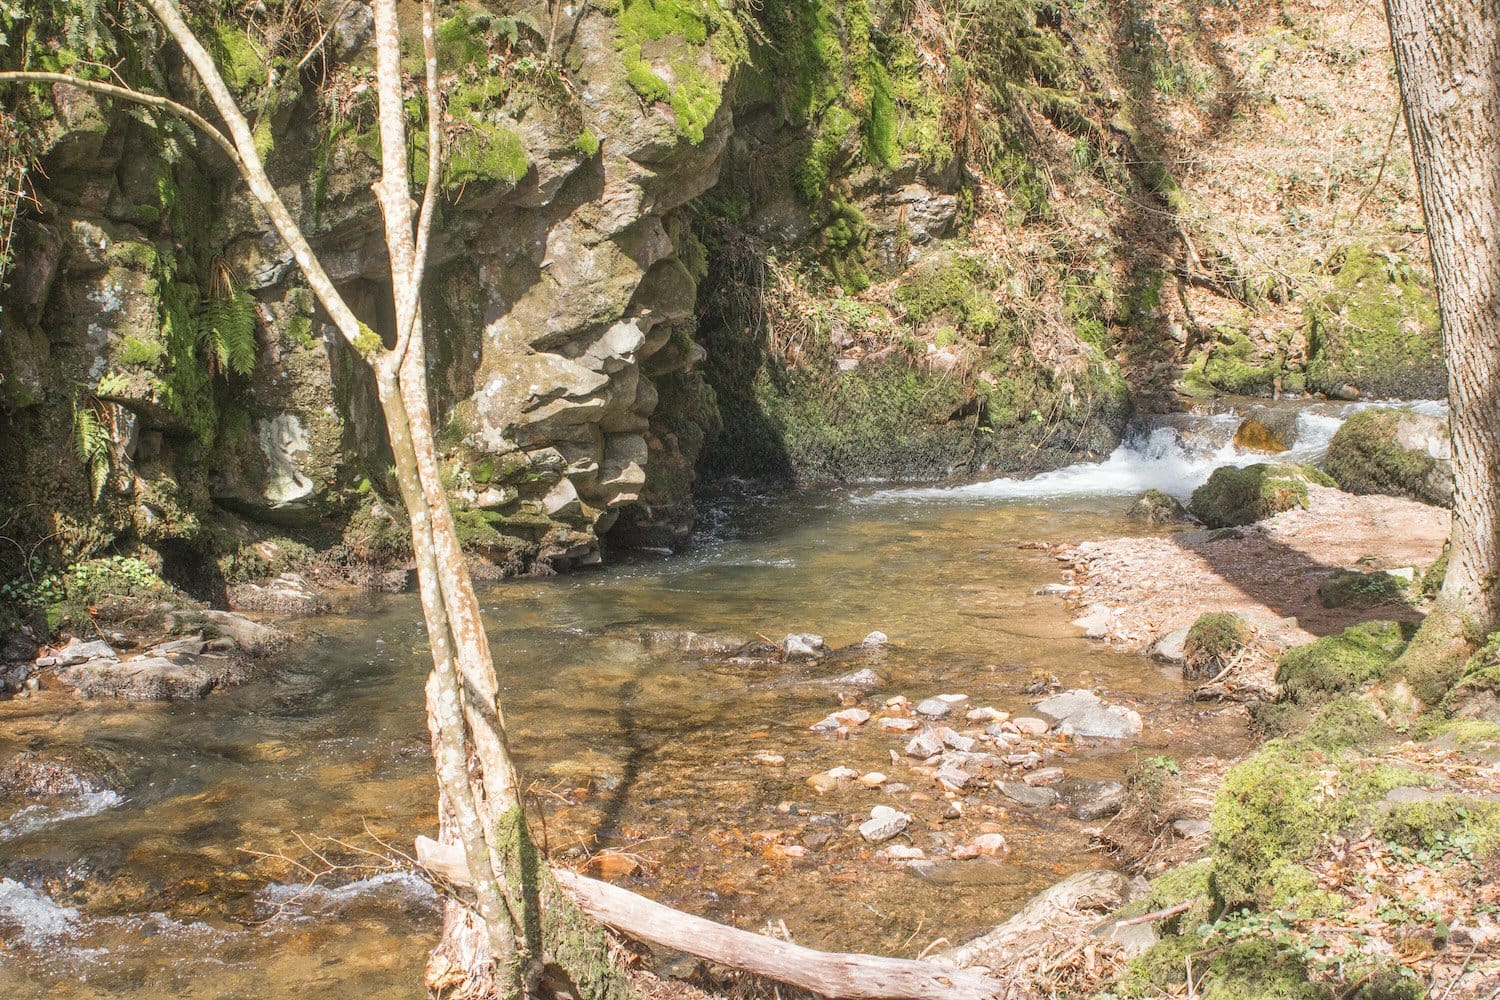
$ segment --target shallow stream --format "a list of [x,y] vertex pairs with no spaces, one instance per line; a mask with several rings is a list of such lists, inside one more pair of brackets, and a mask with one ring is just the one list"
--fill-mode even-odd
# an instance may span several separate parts
[[[973,797],[961,821],[946,819],[943,797],[893,757],[907,738],[867,724],[843,740],[807,728],[840,705],[830,678],[868,665],[886,681],[863,704],[961,691],[978,704],[1025,715],[1032,680],[1055,676],[1063,687],[1093,687],[1142,713],[1146,732],[1133,742],[1069,746],[1061,763],[1081,778],[1117,778],[1142,754],[1224,752],[1245,740],[1237,718],[1188,706],[1176,673],[1079,638],[1066,605],[1033,591],[1058,579],[1055,560],[1032,544],[1122,533],[1128,497],[1149,485],[1184,494],[1216,464],[1246,460],[1228,442],[1238,418],[1207,415],[1186,426],[1147,426],[1108,461],[1039,478],[944,490],[884,490],[737,499],[705,510],[702,536],[689,553],[568,576],[507,582],[482,593],[521,769],[535,784],[549,848],[559,857],[609,847],[645,865],[622,883],[685,909],[754,929],[775,923],[809,946],[912,956],[940,936],[958,940],[1008,917],[1027,896],[1074,870],[1108,863],[1090,851],[1088,826],[1057,811],[1026,811],[990,792]],[[134,705],[82,702],[52,694],[0,704],[0,760],[22,749],[91,748],[125,771],[124,789],[50,807],[0,808],[0,997],[413,997],[438,924],[435,894],[417,876],[344,866],[307,885],[319,853],[341,866],[371,861],[358,850],[409,849],[413,836],[435,830],[434,797],[420,689],[428,664],[414,596],[370,597],[349,613],[296,623],[304,637],[257,682],[196,704]],[[660,628],[778,639],[790,632],[815,631],[839,648],[879,628],[893,643],[885,653],[805,666],[740,667],[640,642],[642,632]],[[1005,834],[1009,855],[915,870],[877,860],[851,827],[884,801],[914,814],[908,843],[935,851],[986,821]],[[909,789],[895,794],[853,783],[820,798],[805,782],[808,775],[838,766],[883,771]],[[1339,415],[1300,417],[1298,451],[1321,448]],[[784,756],[781,768],[755,763],[762,751]],[[771,845],[805,846],[805,856],[789,859]]]

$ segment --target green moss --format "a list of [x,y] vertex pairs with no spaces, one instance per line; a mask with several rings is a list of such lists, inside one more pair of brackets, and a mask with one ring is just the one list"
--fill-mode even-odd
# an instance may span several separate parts
[[1190,903],[1189,909],[1181,915],[1170,918],[1159,925],[1164,934],[1186,933],[1199,926],[1212,922],[1212,896],[1210,880],[1214,861],[1210,858],[1202,858],[1171,868],[1151,881],[1149,891],[1141,908],[1144,914],[1174,908],[1183,903]]
[[1353,570],[1340,569],[1321,580],[1316,591],[1325,608],[1349,608],[1365,610],[1388,605],[1405,606],[1410,603],[1407,583],[1389,573],[1380,571],[1367,573]]
[[1370,817],[1386,793],[1393,788],[1427,783],[1423,775],[1335,753],[1325,753],[1278,740],[1266,744],[1257,754],[1231,769],[1215,798],[1211,816],[1211,844],[1215,865],[1210,881],[1217,901],[1226,912],[1245,907],[1270,907],[1295,894],[1292,887],[1303,877],[1292,868],[1309,859],[1327,836],[1348,833]]
[[226,82],[234,91],[242,92],[265,83],[266,77],[266,65],[249,36],[229,23],[221,23],[215,27],[214,37],[218,65]]
[[116,358],[122,363],[152,366],[161,360],[165,353],[165,348],[158,341],[145,339],[131,335],[124,338]]
[[1116,995],[1123,1000],[1143,1000],[1182,993],[1186,987],[1190,967],[1194,978],[1193,994],[1203,1000],[1332,1000],[1332,990],[1310,981],[1304,961],[1285,939],[1204,940],[1194,937],[1167,937],[1131,962],[1116,984]]
[[1259,463],[1244,468],[1224,467],[1215,470],[1208,481],[1193,493],[1189,506],[1190,512],[1210,527],[1226,527],[1250,524],[1296,507],[1306,508],[1308,501],[1307,484],[1332,485],[1325,474],[1306,466]]
[[1397,430],[1404,417],[1401,411],[1377,408],[1362,410],[1351,415],[1338,430],[1329,443],[1325,468],[1343,490],[1358,494],[1383,494],[1406,497],[1431,504],[1445,505],[1451,502],[1451,483],[1434,457],[1425,451],[1406,447],[1397,441]]
[[1384,721],[1367,702],[1353,695],[1345,695],[1322,707],[1295,740],[1300,744],[1328,751],[1333,751],[1359,746],[1367,746],[1379,740],[1387,731]]
[[1309,304],[1306,310],[1307,341],[1309,346],[1308,385],[1318,392],[1331,393],[1350,383],[1366,395],[1382,398],[1439,398],[1446,394],[1446,376],[1441,357],[1437,301],[1430,288],[1404,258],[1364,246],[1350,246],[1336,256],[1329,290]]
[[478,121],[454,138],[443,166],[442,181],[445,190],[453,194],[467,185],[499,182],[514,184],[523,177],[530,168],[530,156],[520,135],[512,126],[504,122]]
[[1232,659],[1250,639],[1250,627],[1239,615],[1226,612],[1209,612],[1200,616],[1189,629],[1184,644],[1186,658],[1185,675],[1191,678],[1213,677],[1227,667]]
[[600,138],[591,130],[585,127],[576,137],[574,141],[574,148],[586,158],[591,158],[597,155],[600,151],[602,144]]
[[1421,801],[1400,803],[1387,808],[1375,826],[1375,834],[1393,843],[1414,849],[1439,850],[1454,847],[1471,850],[1481,856],[1494,855],[1500,848],[1500,803],[1455,795]]
[[893,295],[913,322],[922,323],[935,317],[946,318],[981,342],[1000,325],[1000,313],[993,299],[993,282],[983,266],[976,258],[960,253],[947,252],[930,256],[904,275]]
[[1420,584],[1419,591],[1422,597],[1429,600],[1436,599],[1440,593],[1449,563],[1450,544],[1445,540],[1441,554],[1423,573]]
[[1278,380],[1283,374],[1283,367],[1275,358],[1261,358],[1247,334],[1239,330],[1220,331],[1218,339],[1196,355],[1183,377],[1184,386],[1190,395],[1208,395],[1215,392],[1252,396],[1268,396],[1273,394]]
[[1325,700],[1335,695],[1356,690],[1368,682],[1379,680],[1389,674],[1410,638],[1410,627],[1395,622],[1375,621],[1354,625],[1338,635],[1323,637],[1309,644],[1288,650],[1278,664],[1277,679],[1287,697],[1296,703],[1312,703]]
[[1147,490],[1133,502],[1126,512],[1126,516],[1132,520],[1141,521],[1151,526],[1191,521],[1187,511],[1176,498],[1162,491],[1153,488]]
[[[617,15],[618,42],[626,70],[627,83],[648,103],[667,102],[672,107],[678,134],[695,146],[703,141],[707,126],[718,113],[728,72],[749,55],[742,27],[732,14],[711,0],[619,0]],[[644,54],[648,46],[663,53],[660,58],[671,67],[671,83],[661,76]],[[705,66],[701,57],[707,49],[711,66]]]

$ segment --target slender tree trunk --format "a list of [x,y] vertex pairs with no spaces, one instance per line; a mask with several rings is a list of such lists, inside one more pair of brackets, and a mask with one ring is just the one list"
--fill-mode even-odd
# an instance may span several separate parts
[[1452,646],[1500,627],[1500,519],[1500,354],[1500,0],[1386,0],[1396,67],[1430,241],[1448,373],[1455,484],[1449,565],[1432,627],[1447,632]]

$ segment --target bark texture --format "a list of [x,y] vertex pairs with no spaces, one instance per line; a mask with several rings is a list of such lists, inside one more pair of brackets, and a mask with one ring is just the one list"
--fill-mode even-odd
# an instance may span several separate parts
[[1394,55],[1431,248],[1449,382],[1455,482],[1450,561],[1441,596],[1449,620],[1461,620],[1467,629],[1483,635],[1500,625],[1500,596],[1495,585],[1500,563],[1500,367],[1500,0],[1386,0]]

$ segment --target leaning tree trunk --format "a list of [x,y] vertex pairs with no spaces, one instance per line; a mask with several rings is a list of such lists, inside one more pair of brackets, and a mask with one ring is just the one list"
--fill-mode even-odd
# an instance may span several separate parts
[[1500,626],[1500,594],[1495,585],[1500,566],[1500,321],[1500,0],[1386,0],[1397,73],[1429,236],[1448,374],[1455,483],[1449,565],[1437,607],[1424,631],[1446,633],[1426,636],[1429,654],[1442,642],[1457,647]]

